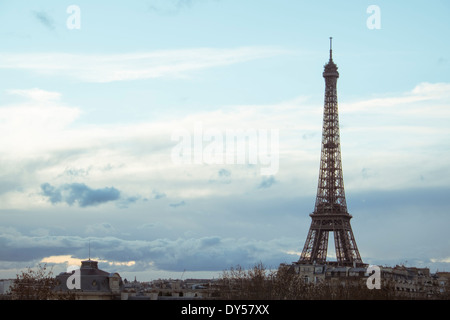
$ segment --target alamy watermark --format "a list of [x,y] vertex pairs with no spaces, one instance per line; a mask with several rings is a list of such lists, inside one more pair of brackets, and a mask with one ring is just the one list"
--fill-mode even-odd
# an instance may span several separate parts
[[203,128],[203,123],[199,122],[194,125],[193,132],[183,128],[175,130],[172,134],[172,141],[178,141],[177,145],[173,147],[171,154],[172,162],[178,165],[199,165],[203,164],[214,165],[259,165],[261,176],[276,175],[279,169],[279,129],[229,129],[221,130],[217,128]]
[[80,267],[78,266],[69,266],[67,269],[67,273],[71,274],[66,281],[66,285],[69,290],[80,290],[81,288],[81,274]]
[[69,30],[80,29],[81,29],[81,10],[79,6],[75,5],[69,5],[66,10],[67,14],[70,14],[66,21],[66,25]]
[[377,29],[381,29],[381,11],[379,6],[375,5],[371,5],[367,8],[366,13],[371,14],[368,18],[366,22],[367,28],[371,30]]
[[374,265],[370,265],[367,269],[366,271],[369,276],[366,281],[366,285],[368,289],[372,290],[373,289],[381,289],[381,270],[379,266]]
[[[71,5],[67,7],[66,11],[69,16],[66,21],[66,25],[69,30],[81,29],[81,8],[77,5]],[[381,11],[379,5],[371,5],[366,8],[366,13],[370,14],[366,21],[367,28],[372,30],[377,29],[381,29]]]

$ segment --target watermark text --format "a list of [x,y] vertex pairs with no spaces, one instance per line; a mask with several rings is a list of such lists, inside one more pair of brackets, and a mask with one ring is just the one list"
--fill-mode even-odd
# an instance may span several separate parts
[[77,29],[77,30],[81,29],[81,10],[79,6],[75,5],[71,5],[66,9],[67,14],[70,14],[66,21],[66,25],[69,30],[72,30]]
[[184,128],[177,129],[172,134],[172,141],[178,141],[178,143],[172,150],[171,157],[174,164],[181,165],[199,165],[203,164],[216,165],[230,164],[243,165],[259,165],[261,175],[273,175],[277,174],[279,167],[279,129],[231,129],[221,130],[217,128],[203,128],[202,123],[195,123],[193,133]]
[[67,269],[67,273],[71,273],[71,274],[66,281],[66,285],[69,290],[75,290],[73,289],[80,290],[81,288],[81,272],[79,267],[75,266],[69,266]]
[[366,22],[367,28],[371,30],[377,29],[381,29],[381,11],[379,6],[375,5],[370,5],[366,10],[368,14],[371,14],[368,18]]
[[374,265],[370,265],[367,269],[366,271],[369,275],[369,276],[366,281],[366,285],[368,289],[372,290],[373,289],[380,289],[381,287],[381,271],[379,266]]

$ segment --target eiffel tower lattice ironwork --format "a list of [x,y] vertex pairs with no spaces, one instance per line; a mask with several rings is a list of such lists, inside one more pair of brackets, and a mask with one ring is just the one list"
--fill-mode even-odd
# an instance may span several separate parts
[[330,38],[330,60],[324,67],[323,77],[325,78],[325,97],[323,119],[322,146],[321,153],[319,181],[314,212],[310,215],[312,220],[305,244],[298,263],[305,264],[326,263],[329,233],[333,231],[335,245],[337,264],[344,266],[363,265],[356,243],[350,222],[352,216],[348,213],[345,196],[341,156],[339,124],[337,91],[338,67],[333,61],[332,54],[332,38]]

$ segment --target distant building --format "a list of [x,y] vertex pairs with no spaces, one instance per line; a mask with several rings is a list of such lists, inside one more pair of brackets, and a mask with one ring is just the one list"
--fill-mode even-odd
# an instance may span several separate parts
[[326,280],[336,280],[341,279],[358,281],[366,275],[366,268],[362,267],[336,266],[329,263],[325,264],[300,264],[294,263],[292,266],[292,270],[303,277],[305,283],[310,283],[317,284],[322,282]]
[[124,281],[124,288],[121,297],[122,300],[187,300],[212,299],[217,291],[213,284],[214,280],[208,279],[188,279],[184,280],[178,279],[159,279],[148,282],[132,282]]
[[443,298],[450,299],[450,272],[436,272],[435,277],[438,289],[436,290],[438,291],[439,295],[443,296]]
[[[441,297],[448,292],[450,277],[450,273],[443,272],[434,274],[431,274],[429,268],[423,268],[400,266],[393,267],[379,266],[381,273],[380,278],[382,287],[389,289],[395,298],[402,299],[432,299]],[[337,285],[347,284],[364,285],[369,277],[366,267],[358,267],[340,266],[331,262],[323,264],[302,264],[294,263],[291,265],[281,265],[289,268],[293,272],[300,275],[304,279],[305,283],[314,284],[327,283]]]
[[67,285],[69,277],[74,277],[76,270],[71,273],[64,272],[56,276],[57,284],[55,288],[57,292],[65,293],[70,292],[74,293],[77,300],[120,300],[123,287],[122,279],[118,273],[109,273],[98,268],[98,262],[90,259],[83,261],[79,271],[79,279],[80,289],[69,289]]
[[1,280],[0,281],[0,295],[6,295],[10,293],[10,287],[13,286],[15,280],[13,279],[3,279]]

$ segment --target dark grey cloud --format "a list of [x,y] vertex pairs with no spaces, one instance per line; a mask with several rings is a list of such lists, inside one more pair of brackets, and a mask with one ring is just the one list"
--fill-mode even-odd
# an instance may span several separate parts
[[213,183],[230,184],[232,181],[231,177],[232,175],[231,171],[223,168],[217,172],[217,175],[215,175],[211,178],[210,178],[208,182]]
[[49,235],[45,236],[32,236],[24,234],[12,228],[0,228],[0,262],[29,262],[35,260],[39,261],[45,257],[57,255],[63,255],[76,253],[81,247],[83,251],[87,246],[87,241],[79,237],[67,236],[53,236]]
[[161,199],[166,197],[166,194],[158,191],[157,190],[153,190],[152,193],[154,199],[157,200]]
[[361,172],[363,179],[367,179],[371,177],[372,175],[371,169],[369,168],[363,168],[361,171]]
[[46,12],[40,11],[33,11],[32,13],[35,18],[45,27],[50,30],[54,30],[55,28],[55,24],[53,20]]
[[60,189],[58,188],[56,188],[47,183],[45,183],[41,185],[41,187],[43,195],[47,196],[52,204],[54,204],[58,203],[62,201],[62,194]]
[[116,233],[116,231],[114,227],[109,223],[103,222],[105,223],[92,224],[87,226],[85,232],[92,235],[101,236],[108,235]]
[[229,177],[231,176],[231,172],[229,170],[225,169],[220,169],[218,173],[219,177]]
[[314,138],[318,135],[317,132],[308,132],[310,133],[306,133],[302,135],[302,137],[304,140],[308,140]]
[[[128,197],[122,198],[118,203],[118,207],[124,209],[128,208],[130,204],[134,204],[138,202],[142,198],[139,196],[130,196]],[[143,200],[146,201],[145,197]]]
[[88,176],[92,167],[88,167],[90,168],[66,168],[63,174],[64,175],[71,177],[84,177]]
[[[236,238],[226,238],[217,236],[193,237],[182,237],[175,239],[161,238],[153,240],[132,240],[111,236],[92,236],[88,238],[78,237],[56,236],[51,235],[39,237],[13,233],[0,233],[0,253],[2,258],[0,263],[35,261],[36,263],[46,257],[61,255],[68,255],[80,259],[86,259],[89,253],[88,246],[90,246],[91,258],[105,260],[109,262],[124,262],[135,261],[136,265],[132,267],[118,267],[105,264],[103,269],[114,271],[148,271],[150,264],[156,270],[177,271],[222,271],[228,268],[238,265],[249,267],[260,261],[271,267],[276,267],[283,262],[290,262],[293,256],[284,252],[285,247],[292,248],[295,244],[295,239],[276,239],[264,241]],[[93,226],[96,235],[99,228],[106,229],[114,229],[109,223]]]
[[261,189],[270,188],[274,183],[275,185],[276,181],[274,177],[272,176],[266,178],[264,178],[258,187],[259,188]]
[[21,191],[21,189],[22,189],[19,181],[17,181],[17,176],[15,180],[14,177],[12,177],[2,176],[3,179],[1,179],[0,186],[0,195],[4,193],[10,192],[13,191]]
[[173,203],[169,204],[169,206],[175,208],[180,207],[186,205],[185,201],[179,201],[181,202]]
[[64,202],[71,206],[75,204],[81,207],[96,206],[110,201],[114,201],[120,199],[120,191],[115,188],[111,187],[100,189],[93,189],[81,183],[65,184],[59,187],[55,187],[47,183],[41,184],[42,194],[47,197],[52,204]]
[[[123,272],[139,272],[155,270],[176,271],[215,271],[219,272],[238,265],[249,267],[259,262],[270,268],[276,268],[281,263],[290,263],[299,259],[297,254],[287,252],[301,250],[300,239],[294,237],[288,238],[283,237],[274,239],[258,240],[247,238],[238,238],[214,236],[169,238],[161,238],[153,240],[144,240],[126,239],[114,236],[94,236],[86,238],[75,236],[56,236],[52,235],[42,236],[35,236],[25,235],[11,229],[5,229],[0,231],[0,268],[7,265],[11,268],[15,268],[18,264],[32,266],[29,262],[39,263],[43,258],[58,255],[69,255],[75,258],[86,259],[89,253],[88,248],[90,244],[91,258],[108,261],[99,265],[104,270]],[[448,267],[450,263],[443,261],[433,261],[430,256],[407,258],[409,253],[404,256],[380,258],[365,257],[365,262],[376,264],[396,265],[406,261],[412,266],[437,268],[441,270]],[[136,265],[130,266],[111,265],[107,262],[128,262],[135,261]],[[431,253],[431,257],[448,258],[448,252],[436,252]],[[103,223],[95,228],[114,229],[112,225],[108,223]]]

